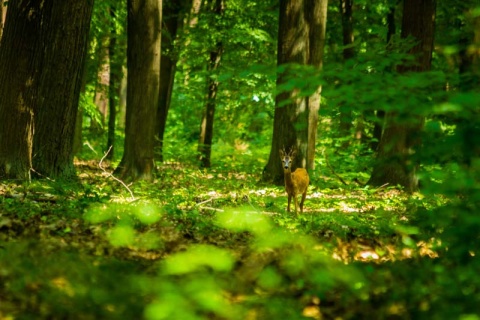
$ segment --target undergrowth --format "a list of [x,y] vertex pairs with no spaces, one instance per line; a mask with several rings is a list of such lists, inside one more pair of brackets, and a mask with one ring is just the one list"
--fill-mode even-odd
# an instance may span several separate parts
[[[395,317],[409,319],[413,313],[420,318],[439,318],[440,302],[448,296],[445,286],[449,283],[448,270],[439,257],[437,240],[427,237],[414,222],[418,220],[418,210],[431,212],[448,204],[447,199],[436,195],[407,195],[393,188],[370,189],[353,183],[348,185],[329,183],[319,173],[314,179],[306,201],[304,214],[296,216],[286,211],[286,196],[283,188],[261,184],[259,175],[222,167],[216,170],[201,170],[177,164],[161,165],[154,183],[137,183],[126,188],[92,163],[78,163],[80,181],[73,183],[38,181],[23,184],[9,183],[0,185],[0,318],[13,319],[46,318],[109,319],[216,319],[383,318]],[[453,314],[468,314],[469,307],[465,306]],[[429,278],[430,270],[436,275],[436,279]]]

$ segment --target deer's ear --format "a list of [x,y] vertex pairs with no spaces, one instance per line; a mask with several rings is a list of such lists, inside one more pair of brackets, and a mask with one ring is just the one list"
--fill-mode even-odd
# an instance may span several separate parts
[[297,152],[297,150],[292,147],[292,149],[290,153],[290,157],[292,157],[292,158],[296,156]]
[[279,149],[279,154],[282,159],[285,155],[285,152],[281,149]]

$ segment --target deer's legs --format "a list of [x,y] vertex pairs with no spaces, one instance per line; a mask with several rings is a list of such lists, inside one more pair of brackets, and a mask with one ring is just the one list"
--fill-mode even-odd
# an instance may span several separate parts
[[303,209],[304,201],[305,201],[307,192],[305,192],[302,194],[302,198],[300,204],[300,209],[301,213],[303,213]]

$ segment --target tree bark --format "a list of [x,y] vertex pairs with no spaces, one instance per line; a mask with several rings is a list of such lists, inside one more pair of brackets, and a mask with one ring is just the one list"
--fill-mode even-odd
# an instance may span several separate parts
[[3,20],[4,14],[4,10],[5,12],[6,8],[3,4],[3,3],[4,2],[0,3],[0,39],[1,39],[3,31],[4,23],[4,18]]
[[0,176],[21,179],[29,179],[32,168],[38,177],[61,178],[71,178],[75,176],[73,161],[73,142],[74,130],[88,37],[93,1],[57,0],[47,0],[42,2],[19,0],[11,0],[9,4],[8,14],[0,51],[0,95],[3,99],[0,108],[0,120],[3,124],[0,130]]
[[[306,4],[307,19],[309,26],[309,58],[307,62],[310,65],[316,68],[321,69],[323,65],[323,60],[326,37],[327,8],[328,4],[327,0],[321,1],[308,1]],[[318,117],[321,100],[321,92],[322,88],[320,85],[315,93],[307,98],[308,110],[308,132],[307,155],[307,170],[315,170],[315,157],[318,123]]]
[[[217,79],[213,76],[215,72],[219,67],[223,51],[223,45],[221,41],[217,41],[216,46],[210,53],[209,63],[207,69],[208,73],[207,84],[207,95],[205,108],[201,122],[200,135],[198,145],[199,158],[201,167],[208,168],[211,166],[211,149],[213,141],[213,131],[214,117],[216,106],[216,99],[219,83]],[[223,0],[215,0],[215,4],[213,12],[219,16],[223,14],[224,8]]]
[[9,2],[9,13],[7,17],[0,49],[0,96],[2,100],[0,104],[0,159],[0,179],[29,179],[32,165],[33,124],[36,82],[29,82],[28,79],[38,79],[38,61],[33,59],[32,52],[40,47],[41,43],[40,38],[41,34],[40,28],[43,12],[39,3],[18,0]]
[[[420,116],[413,114],[408,110],[402,110],[402,114],[391,111],[387,112],[385,120],[385,128],[378,149],[377,160],[368,184],[378,186],[388,184],[392,186],[401,186],[407,191],[412,192],[418,189],[418,180],[415,174],[419,163],[411,157],[420,143],[419,137],[423,128],[424,118]],[[412,36],[419,42],[408,52],[416,57],[416,64],[399,66],[398,71],[401,73],[426,71],[430,69],[433,47],[436,0],[405,0],[404,4],[401,37],[405,38]],[[418,106],[410,106],[414,108]]]
[[156,134],[157,132],[156,147],[157,149],[155,154],[158,161],[163,162],[164,158],[163,154],[164,136],[174,82],[177,60],[176,52],[174,54],[174,41],[176,37],[178,29],[182,27],[183,21],[183,16],[180,12],[185,11],[186,1],[179,3],[168,3],[163,6],[163,16],[162,51],[160,67],[160,86],[159,101],[157,115]]
[[43,47],[45,56],[42,62],[42,70],[38,85],[38,98],[35,105],[35,132],[33,142],[33,167],[39,175],[54,178],[71,178],[75,176],[75,170],[73,164],[73,142],[79,97],[82,84],[84,65],[87,47],[90,22],[94,1],[60,0],[44,1],[45,13],[42,28],[44,32]]
[[83,140],[83,110],[80,108],[77,112],[75,127],[74,138],[72,150],[74,156],[79,154],[82,150],[83,144],[82,146]]
[[128,37],[127,52],[127,67],[128,71],[127,78],[127,101],[124,156],[115,171],[123,180],[132,181],[140,179],[147,180],[153,180],[154,164],[155,126],[159,95],[161,43],[161,32],[162,2],[157,0],[128,0],[128,24],[127,33]]
[[[297,151],[294,167],[314,169],[315,143],[321,92],[319,88],[311,97],[301,97],[295,96],[296,92],[284,92],[277,95],[274,117],[272,145],[268,162],[263,171],[263,180],[268,181],[281,185],[284,179],[284,172],[278,155],[279,149],[294,147]],[[311,65],[320,68],[323,60],[323,50],[325,39],[324,35],[325,31],[327,1],[301,0],[281,0],[280,5],[280,14],[278,35],[277,66],[285,66],[288,73],[289,68],[286,64]],[[285,75],[281,73],[277,76],[277,87],[285,82]]]
[[[459,41],[459,49],[458,57],[459,63],[458,67],[459,81],[458,89],[463,93],[469,92],[478,94],[480,91],[480,51],[472,48],[480,48],[480,16],[473,14],[473,10],[470,6],[468,9],[462,12],[458,13],[458,16],[465,16],[464,20],[459,21],[457,29],[462,31]],[[480,110],[473,108],[453,118],[458,134],[463,137],[462,155],[461,162],[468,167],[471,167],[473,159],[478,158],[480,154],[480,146],[478,145],[479,123],[474,119],[479,119]],[[468,117],[464,116],[469,113]]]
[[107,144],[107,151],[109,150],[107,157],[110,160],[114,158],[115,154],[115,134],[117,110],[117,101],[116,97],[120,95],[119,89],[121,80],[122,66],[120,61],[118,61],[117,46],[117,40],[118,34],[115,25],[115,12],[116,8],[112,5],[110,9],[110,15],[112,18],[110,29],[109,45],[108,49],[109,59],[109,73],[110,71],[108,90],[108,121]]
[[[354,40],[353,15],[353,0],[339,0],[339,4],[341,15],[342,21],[343,51],[343,61],[345,62],[355,57],[355,50],[353,46]],[[353,124],[352,123],[353,118],[352,106],[350,105],[341,104],[339,107],[340,115],[340,136],[343,137],[347,136],[351,136]],[[349,144],[346,141],[343,146],[345,147]]]
[[[376,152],[382,135],[384,123],[385,115],[385,111],[383,110],[379,109],[374,113],[374,117],[373,140],[370,144],[370,147],[372,151]],[[392,39],[396,32],[395,14],[396,8],[396,4],[391,4],[389,11],[386,18],[387,22],[387,35],[386,37],[387,49],[390,49],[392,45]]]
[[457,27],[462,33],[459,40],[459,51],[458,55],[459,65],[459,89],[463,91],[478,90],[480,89],[480,55],[479,51],[472,48],[477,48],[480,43],[480,16],[473,14],[473,9],[469,8],[470,9],[457,15],[461,16],[462,15],[466,17],[465,21],[461,21]]

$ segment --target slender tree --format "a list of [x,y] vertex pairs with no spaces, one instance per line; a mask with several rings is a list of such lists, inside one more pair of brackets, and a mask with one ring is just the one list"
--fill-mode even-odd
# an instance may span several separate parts
[[[411,114],[409,110],[390,111],[386,114],[384,131],[378,147],[378,153],[377,160],[368,184],[376,186],[387,184],[394,186],[400,185],[408,191],[415,191],[418,187],[418,181],[416,175],[416,169],[418,165],[411,156],[420,143],[419,137],[423,128],[424,118],[417,115]],[[436,0],[404,0],[401,38],[415,37],[417,44],[409,51],[415,58],[415,64],[402,65],[397,69],[401,73],[426,71],[430,69],[433,47]],[[419,106],[409,106],[414,108]]]
[[91,16],[94,1],[58,0],[47,0],[42,2],[19,0],[11,0],[9,6],[7,18],[0,48],[0,94],[2,98],[0,107],[0,177],[24,179],[29,178],[31,169],[41,177],[60,178],[69,178],[75,175],[72,150],[73,136]]
[[[374,126],[372,134],[373,138],[370,144],[371,151],[377,151],[378,146],[381,139],[383,129],[383,125],[385,114],[385,110],[377,109],[376,111],[372,111],[374,118]],[[394,0],[396,1],[390,2],[390,6],[386,17],[387,25],[387,33],[386,37],[387,49],[391,49],[392,45],[393,37],[396,33],[396,26],[395,17],[396,7],[398,4],[399,0]]]
[[[201,167],[211,167],[211,148],[213,140],[213,127],[216,104],[216,98],[218,91],[219,82],[214,75],[220,64],[223,51],[223,45],[221,40],[217,40],[214,48],[210,52],[207,70],[208,74],[207,83],[207,94],[204,113],[202,117],[198,147],[200,158],[199,158]],[[222,15],[224,11],[224,4],[223,0],[212,0],[213,7],[212,12],[218,16]]]
[[160,76],[161,35],[162,1],[156,0],[128,0],[128,22],[127,33],[128,37],[127,52],[127,67],[128,71],[127,78],[127,104],[124,152],[123,157],[115,172],[128,181],[140,179],[149,180],[153,179],[154,163],[155,127],[159,96]]
[[[473,13],[472,4],[468,2],[462,4],[459,12],[455,15],[457,17],[458,30],[461,31],[458,43],[459,50],[458,55],[458,71],[459,79],[458,90],[464,93],[470,92],[479,94],[480,90],[480,52],[474,48],[480,48],[480,15]],[[458,134],[463,137],[462,159],[462,163],[470,167],[474,158],[480,156],[480,148],[477,141],[480,130],[479,119],[480,118],[478,108],[468,108],[459,116],[453,118]],[[464,115],[469,114],[469,116]]]
[[[462,91],[476,90],[480,90],[480,55],[479,50],[472,49],[479,45],[480,41],[480,15],[473,13],[473,9],[470,7],[457,15],[464,18],[457,22],[459,24],[458,29],[462,31],[458,44],[459,50],[458,56],[459,64],[459,75],[460,81],[459,86]],[[465,6],[469,6],[466,2]]]
[[[268,162],[264,170],[263,179],[278,184],[283,183],[283,170],[278,155],[280,149],[294,147],[297,151],[295,167],[314,168],[315,143],[318,119],[318,112],[320,105],[320,87],[311,97],[301,97],[295,96],[295,92],[284,92],[277,95],[273,129],[272,146]],[[278,36],[277,65],[287,70],[292,70],[289,65],[293,64],[304,65],[311,65],[320,69],[323,59],[323,51],[325,40],[325,33],[327,1],[301,0],[281,0],[280,5],[280,12]],[[286,82],[285,73],[280,73],[277,78],[277,86]]]
[[174,42],[178,31],[183,25],[183,21],[184,13],[189,11],[187,7],[192,5],[192,0],[185,0],[178,2],[173,2],[165,3],[163,7],[162,40],[162,52],[160,66],[160,88],[156,128],[157,137],[156,145],[157,149],[155,154],[158,161],[163,161],[163,143],[168,113],[170,106],[171,99],[175,76],[176,66],[178,58],[175,51]]
[[[339,0],[339,7],[341,15],[342,21],[342,27],[343,49],[342,51],[344,63],[345,62],[355,57],[355,48],[353,47],[354,39],[353,16],[353,0]],[[352,124],[352,106],[343,104],[340,107],[340,137],[351,136]]]
[[113,3],[109,10],[110,10],[111,21],[109,43],[108,49],[109,59],[109,72],[108,99],[108,121],[107,144],[107,150],[110,150],[107,156],[109,160],[114,158],[115,150],[114,146],[115,142],[115,134],[117,110],[117,106],[118,102],[117,97],[118,96],[121,79],[122,69],[122,61],[120,60],[117,46],[117,40],[118,36],[116,24],[116,9]]

